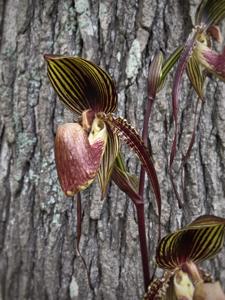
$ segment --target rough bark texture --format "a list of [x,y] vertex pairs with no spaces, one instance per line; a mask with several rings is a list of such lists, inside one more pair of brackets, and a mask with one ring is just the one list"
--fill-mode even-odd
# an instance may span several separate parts
[[[54,159],[54,136],[57,125],[74,119],[73,115],[64,108],[49,85],[43,53],[54,53],[79,55],[94,61],[110,72],[117,84],[119,99],[118,115],[125,116],[140,132],[143,119],[144,104],[147,98],[146,87],[147,70],[150,59],[157,49],[161,48],[168,54],[184,41],[192,27],[193,15],[199,0],[100,0],[41,0],[0,0],[0,187],[0,300],[20,300],[133,299],[141,299],[143,292],[143,282],[135,211],[131,202],[114,184],[110,185],[107,199],[101,203],[98,185],[94,184],[82,194],[84,214],[80,249],[90,271],[93,289],[89,288],[86,271],[81,259],[76,252],[76,199],[66,198],[61,191],[57,178]],[[173,134],[173,123],[171,119],[171,76],[164,90],[160,93],[154,106],[150,124],[150,140],[161,188],[162,198],[163,233],[173,230],[203,213],[211,213],[225,217],[224,195],[225,191],[225,85],[214,79],[208,81],[206,102],[199,107],[198,130],[193,150],[184,171],[184,194],[179,187],[185,207],[179,211],[168,174],[168,160]],[[186,77],[183,84],[180,111],[181,124],[180,128],[179,149],[174,167],[179,165],[182,153],[187,149],[193,126],[193,115],[196,97]],[[154,248],[156,240],[156,210],[151,189],[146,188],[146,223],[151,251],[151,263],[154,259]],[[225,282],[225,250],[207,266],[221,281]],[[132,152],[125,149],[127,164],[133,172],[138,172],[139,166]],[[180,177],[176,181],[180,187]]]

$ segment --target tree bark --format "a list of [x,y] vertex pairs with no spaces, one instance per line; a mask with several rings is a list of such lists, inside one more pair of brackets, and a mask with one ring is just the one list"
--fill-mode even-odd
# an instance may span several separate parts
[[[144,290],[135,210],[131,201],[112,183],[105,200],[100,202],[100,192],[97,182],[82,194],[82,204],[84,212],[80,250],[90,272],[92,290],[89,286],[84,264],[76,251],[76,199],[65,197],[60,188],[56,173],[54,157],[54,136],[58,124],[73,121],[76,116],[64,108],[51,87],[47,75],[43,54],[47,53],[77,55],[92,60],[109,72],[116,81],[119,100],[117,115],[123,116],[141,132],[145,103],[147,99],[147,82],[148,64],[153,54],[160,48],[168,55],[185,40],[192,28],[194,12],[199,1],[195,0],[116,0],[64,0],[0,0],[0,226],[0,300],[19,300],[134,299],[142,299]],[[199,105],[196,140],[190,157],[183,171],[184,189],[181,188],[181,176],[176,176],[176,183],[183,202],[183,208],[179,210],[168,172],[168,161],[174,130],[172,119],[171,90],[172,75],[170,75],[164,90],[159,94],[153,108],[150,124],[150,142],[161,189],[162,199],[162,228],[164,234],[185,225],[199,215],[207,213],[225,217],[224,195],[225,191],[225,85],[214,78],[207,81],[205,102]],[[180,99],[178,151],[174,165],[175,173],[188,146],[191,136],[197,98],[185,75],[182,87],[182,95]],[[150,262],[154,267],[154,251],[157,240],[157,211],[151,189],[146,179],[146,225],[150,250]],[[221,281],[225,282],[225,250],[205,266]],[[138,174],[140,166],[133,153],[124,147],[126,162],[132,172]]]

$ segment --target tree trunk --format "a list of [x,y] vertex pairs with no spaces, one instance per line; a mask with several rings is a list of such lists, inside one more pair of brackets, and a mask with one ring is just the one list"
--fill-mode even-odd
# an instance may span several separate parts
[[[135,210],[131,201],[112,182],[105,200],[100,202],[100,192],[97,182],[82,194],[82,204],[84,212],[80,250],[90,272],[91,289],[83,262],[76,250],[76,199],[68,198],[63,195],[57,177],[54,158],[54,136],[58,124],[73,121],[75,116],[63,107],[49,83],[43,53],[78,55],[92,60],[109,72],[116,81],[119,100],[117,115],[123,116],[141,132],[145,104],[147,100],[147,79],[148,65],[153,54],[160,48],[168,55],[185,40],[192,27],[194,12],[199,0],[181,0],[100,0],[45,0],[41,1],[17,0],[0,0],[0,210],[0,300],[19,300],[134,299],[142,299],[144,291],[142,270]],[[157,96],[150,122],[150,142],[161,189],[162,199],[162,224],[163,234],[186,224],[201,214],[214,214],[225,217],[224,195],[225,191],[225,100],[225,85],[213,78],[207,81],[205,102],[198,105],[197,134],[191,155],[183,171],[184,189],[181,188],[181,176],[176,176],[176,182],[184,207],[179,210],[168,172],[168,161],[174,130],[172,119],[171,90],[172,74],[163,91]],[[187,148],[192,134],[195,107],[197,98],[185,76],[180,101],[179,118],[182,122],[179,128],[178,151],[174,165],[175,171],[179,167],[182,156]],[[146,179],[146,224],[152,268],[154,264],[154,251],[157,239],[157,212],[153,195]],[[225,282],[225,250],[207,266],[220,281]],[[127,163],[131,171],[137,174],[140,166],[133,153],[125,147],[124,151]]]

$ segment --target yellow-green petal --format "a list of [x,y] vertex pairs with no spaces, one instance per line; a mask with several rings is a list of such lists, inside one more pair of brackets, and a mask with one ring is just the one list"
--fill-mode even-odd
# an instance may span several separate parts
[[98,178],[100,186],[102,193],[102,197],[104,197],[107,190],[107,187],[111,178],[111,176],[113,169],[116,157],[117,157],[119,149],[119,141],[118,136],[113,133],[109,127],[108,126],[107,132],[108,130],[107,142],[104,154],[102,158],[102,159],[98,173]]

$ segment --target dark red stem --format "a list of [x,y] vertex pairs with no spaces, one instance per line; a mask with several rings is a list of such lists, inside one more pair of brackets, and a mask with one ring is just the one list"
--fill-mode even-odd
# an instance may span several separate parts
[[[132,199],[135,204],[137,212],[138,227],[139,235],[140,246],[142,261],[143,272],[144,280],[145,292],[147,292],[149,284],[150,284],[150,275],[149,260],[147,242],[146,235],[145,222],[144,199],[145,172],[145,171],[142,165],[141,167],[139,183],[139,190],[138,199]],[[144,116],[142,136],[143,141],[145,145],[146,146],[147,146],[148,136],[148,125],[153,103],[155,98],[155,92],[153,97],[151,92],[151,90],[148,90],[148,100],[146,104],[146,107]]]
[[144,200],[142,203],[136,204],[135,204],[137,212],[138,229],[139,233],[140,251],[141,249],[142,264],[144,280],[145,292],[147,292],[150,281],[149,262],[148,252],[146,236],[145,223],[144,203]]
[[[144,143],[147,147],[148,131],[148,125],[151,112],[152,108],[152,106],[154,99],[150,96],[149,95],[148,100],[146,106],[146,107],[143,124],[142,138],[144,142]],[[139,194],[142,199],[143,199],[144,191],[145,173],[145,171],[142,165],[141,168],[139,184]]]
[[[136,204],[137,215],[138,225],[139,237],[141,254],[144,280],[145,292],[147,292],[148,287],[150,283],[150,275],[149,260],[147,244],[146,236],[145,223],[144,199],[144,192],[145,172],[143,166],[141,166],[140,178],[139,183],[139,204]],[[153,97],[149,97],[149,98],[146,105],[146,109],[144,117],[143,128],[142,137],[145,145],[147,146],[148,130],[148,124],[151,112],[152,105],[153,101]]]

